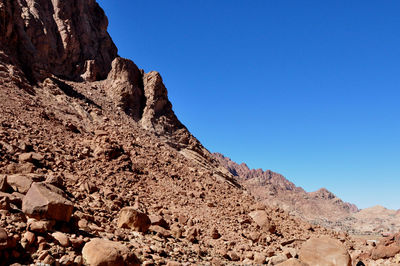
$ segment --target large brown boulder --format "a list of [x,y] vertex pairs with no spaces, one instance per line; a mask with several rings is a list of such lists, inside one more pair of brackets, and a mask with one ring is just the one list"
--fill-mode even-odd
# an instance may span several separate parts
[[275,232],[276,228],[274,224],[272,224],[268,215],[265,210],[259,210],[249,213],[249,215],[260,228],[268,232],[273,233]]
[[327,236],[322,236],[317,238],[312,238],[305,242],[301,248],[299,253],[299,257],[300,261],[315,266],[351,266],[351,258],[347,250],[343,244],[339,241],[331,238]]
[[133,253],[129,251],[129,249],[121,243],[103,239],[95,238],[97,239],[93,239],[84,246],[82,250],[82,254],[85,264],[85,265],[96,266],[113,266],[136,265],[140,265],[139,261]]
[[387,259],[393,257],[397,254],[400,253],[400,246],[394,243],[387,246],[383,245],[379,245],[372,250],[371,253],[371,258],[375,260],[382,259]]
[[398,234],[391,235],[382,239],[374,249],[372,249],[371,254],[371,258],[375,260],[380,259],[385,259],[393,257],[397,254],[400,253],[400,233],[396,233]]
[[27,216],[38,219],[48,219],[60,221],[69,221],[74,207],[73,203],[67,199],[63,191],[53,185],[42,182],[38,183],[33,183],[31,187],[28,192],[23,199],[22,206],[22,210]]
[[133,207],[124,207],[120,212],[117,224],[119,228],[128,228],[141,232],[146,232],[149,228],[151,224],[151,221],[148,216],[144,213],[140,212]]
[[41,181],[43,180],[43,176],[34,174],[15,174],[13,175],[8,175],[7,178],[7,183],[11,186],[14,191],[24,194],[27,193],[30,188],[32,183],[35,182]]

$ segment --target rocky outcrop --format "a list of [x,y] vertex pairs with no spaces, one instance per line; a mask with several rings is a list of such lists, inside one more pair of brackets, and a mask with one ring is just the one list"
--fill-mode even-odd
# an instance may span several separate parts
[[103,11],[95,1],[30,0],[15,1],[11,0],[0,0],[0,43],[1,47],[25,73],[33,81],[40,80],[49,73],[68,79],[79,80],[81,76],[89,80],[105,79],[111,67],[111,62],[117,55],[117,50],[107,31],[108,21]]
[[167,133],[171,134],[173,129],[177,127],[183,127],[178,120],[174,114],[172,110],[172,106],[168,99],[167,91],[164,85],[160,74],[155,71],[151,71],[153,72],[146,73],[143,78],[144,88],[144,92],[146,100],[145,107],[143,111],[143,116],[140,122],[143,127],[147,130],[153,131],[158,134]]
[[136,65],[130,60],[118,57],[112,62],[112,68],[107,78],[106,92],[118,107],[119,107],[136,121],[140,120],[142,116],[144,105],[144,98],[142,74]]

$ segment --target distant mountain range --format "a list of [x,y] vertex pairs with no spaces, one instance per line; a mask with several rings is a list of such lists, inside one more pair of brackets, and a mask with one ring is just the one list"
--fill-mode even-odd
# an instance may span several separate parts
[[256,199],[268,205],[277,206],[286,210],[291,214],[307,220],[313,223],[318,224],[338,230],[344,230],[350,233],[357,234],[384,234],[390,232],[397,232],[400,228],[400,211],[390,210],[381,206],[377,206],[361,210],[354,204],[345,202],[324,187],[314,192],[307,192],[302,188],[297,186],[280,174],[269,170],[264,171],[261,169],[251,169],[244,163],[239,164],[233,161],[229,158],[219,153],[213,153],[214,157],[236,178],[236,181],[246,188]]

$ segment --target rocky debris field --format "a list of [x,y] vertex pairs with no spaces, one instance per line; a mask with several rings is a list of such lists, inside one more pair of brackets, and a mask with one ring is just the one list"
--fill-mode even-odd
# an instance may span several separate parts
[[48,264],[53,265],[314,265],[317,260],[327,265],[354,265],[360,261],[382,264],[398,261],[398,237],[394,236],[379,243],[354,240],[345,233],[335,232],[291,216],[282,208],[259,202],[227,172],[179,121],[173,112],[160,74],[156,72],[143,73],[132,61],[118,57],[115,46],[106,31],[107,21],[104,13],[95,1],[68,2],[56,0],[0,0],[0,179],[0,265]]

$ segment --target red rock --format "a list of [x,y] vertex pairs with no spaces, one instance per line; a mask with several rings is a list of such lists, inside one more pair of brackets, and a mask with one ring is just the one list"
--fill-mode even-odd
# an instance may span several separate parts
[[14,191],[24,194],[27,193],[33,182],[37,182],[43,180],[43,177],[39,175],[31,174],[24,175],[20,174],[15,174],[17,175],[8,175],[7,178],[8,185],[12,187]]
[[264,210],[258,210],[250,213],[249,214],[249,215],[255,222],[260,228],[268,232],[273,233],[274,233],[276,229],[275,225],[272,224],[268,215]]
[[197,239],[198,233],[198,229],[194,227],[192,227],[188,229],[186,233],[186,239],[190,242],[195,242]]
[[153,225],[157,225],[162,227],[166,229],[169,229],[169,225],[168,224],[162,216],[158,215],[150,215],[149,217],[151,221],[152,226]]
[[386,259],[394,257],[396,254],[400,253],[400,246],[394,243],[392,244],[387,246],[383,245],[379,245],[374,248],[371,252],[371,258],[375,260],[382,259]]
[[6,192],[8,190],[7,175],[0,175],[0,192]]
[[35,234],[29,231],[26,231],[23,237],[23,239],[25,239],[28,245],[32,245],[35,241],[36,239]]
[[6,231],[2,228],[0,228],[0,250],[3,250],[9,247],[8,242],[8,235]]
[[35,232],[44,233],[51,230],[55,223],[54,221],[43,220],[39,221],[35,219],[28,219],[27,223],[27,227],[29,231]]
[[221,237],[221,236],[217,229],[215,228],[212,229],[210,234],[213,239],[217,239]]
[[301,248],[299,254],[299,258],[301,261],[310,265],[321,266],[334,266],[336,265],[351,266],[351,259],[349,254],[347,250],[343,244],[339,241],[331,238],[327,236],[322,236],[317,238],[312,238],[305,242]]
[[63,192],[59,189],[49,184],[43,183],[33,183],[31,187],[26,195],[23,200],[22,206],[22,210],[27,216],[38,219],[51,219],[59,221],[69,221],[74,207],[72,202],[68,200]]
[[61,232],[54,232],[52,235],[53,238],[57,240],[57,241],[61,246],[66,247],[70,246],[70,242],[69,237],[65,234]]
[[145,214],[136,210],[135,208],[131,207],[124,207],[120,212],[117,224],[119,228],[128,228],[141,232],[146,232],[150,226],[151,222],[148,216]]
[[95,238],[97,239],[93,239],[84,246],[82,250],[82,256],[84,261],[87,265],[94,266],[101,266],[105,265],[112,266],[135,265],[140,265],[139,261],[134,254],[130,252],[128,248],[120,243],[108,240]]

